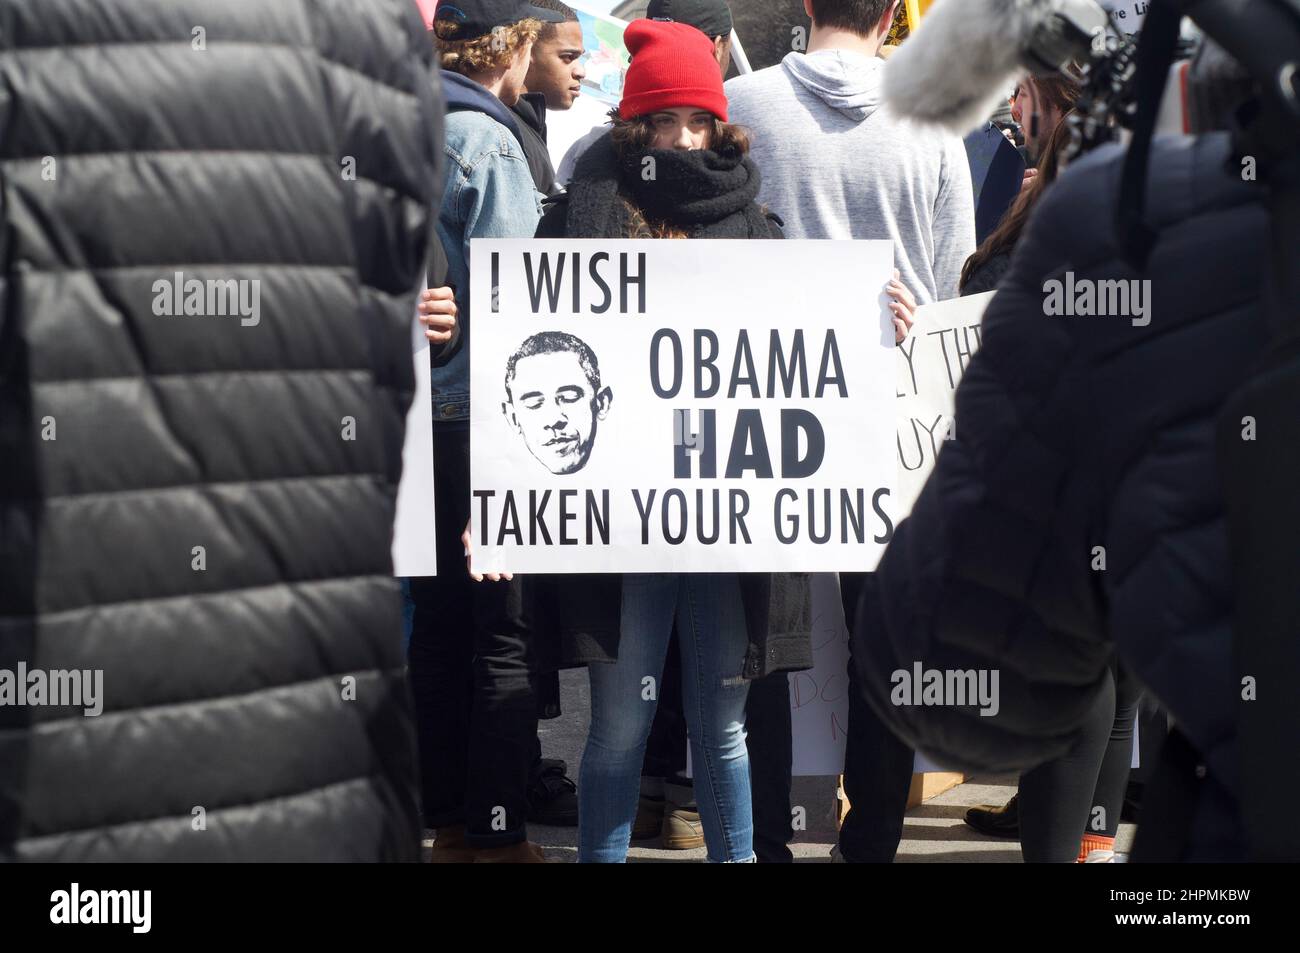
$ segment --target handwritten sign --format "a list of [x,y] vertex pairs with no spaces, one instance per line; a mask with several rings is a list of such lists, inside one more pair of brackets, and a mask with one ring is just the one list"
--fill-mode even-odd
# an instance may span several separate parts
[[[896,348],[897,392],[895,403],[897,462],[896,498],[889,512],[899,521],[910,511],[933,467],[946,439],[956,433],[952,426],[955,391],[970,360],[980,345],[980,321],[993,293],[930,304],[919,309],[909,337]],[[849,647],[837,577],[819,574],[813,578],[814,669],[790,675],[795,775],[830,775],[842,772],[848,724],[848,683]],[[942,770],[918,756],[915,771]]]
[[899,473],[893,513],[899,521],[909,512],[926,481],[945,442],[957,436],[954,422],[955,392],[967,365],[980,346],[980,326],[983,313],[995,291],[923,306],[918,309],[914,325],[907,339],[898,347],[897,442]]

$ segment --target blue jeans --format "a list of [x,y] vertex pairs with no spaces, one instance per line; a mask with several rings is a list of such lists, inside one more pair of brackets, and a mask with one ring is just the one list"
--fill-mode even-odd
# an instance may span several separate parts
[[748,684],[742,674],[748,642],[738,576],[730,575],[625,575],[618,661],[589,665],[592,718],[579,779],[579,862],[624,862],[638,805],[641,769],[675,616],[681,652],[684,711],[690,740],[696,794],[710,862],[746,862],[754,860],[751,797],[744,722]]

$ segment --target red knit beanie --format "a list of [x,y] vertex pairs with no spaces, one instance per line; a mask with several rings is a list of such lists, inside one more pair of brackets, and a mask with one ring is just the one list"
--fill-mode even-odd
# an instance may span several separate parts
[[624,42],[632,60],[625,76],[623,98],[619,107],[621,119],[627,120],[659,111],[682,107],[708,110],[721,120],[727,122],[727,103],[719,64],[714,57],[713,44],[701,31],[683,23],[639,19],[630,23],[624,32]]

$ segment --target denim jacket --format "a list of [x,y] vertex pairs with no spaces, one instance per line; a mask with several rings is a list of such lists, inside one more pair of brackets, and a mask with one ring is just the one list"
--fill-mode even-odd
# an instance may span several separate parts
[[508,111],[490,92],[453,73],[454,80],[446,87],[450,105],[459,97],[461,109],[447,114],[444,148],[448,172],[436,230],[448,258],[448,284],[454,287],[462,338],[459,350],[446,364],[433,370],[431,379],[435,424],[469,420],[469,354],[472,313],[470,297],[470,241],[475,238],[533,238],[541,213],[540,199],[524,151]]

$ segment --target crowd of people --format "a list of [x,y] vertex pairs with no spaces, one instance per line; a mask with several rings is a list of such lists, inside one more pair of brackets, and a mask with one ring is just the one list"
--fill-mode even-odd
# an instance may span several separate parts
[[[1163,238],[1149,264],[1162,318],[1147,330],[1044,319],[1042,277],[1073,270],[1102,280],[1127,267],[1111,233],[1123,152],[1117,146],[1068,164],[1079,76],[1023,76],[999,119],[1027,161],[1023,185],[996,228],[977,242],[971,166],[959,136],[908,121],[885,102],[884,73],[901,0],[804,0],[811,31],[779,63],[731,78],[733,16],[725,0],[656,0],[625,29],[628,64],[620,103],[554,167],[546,121],[582,94],[585,48],[578,14],[560,0],[441,0],[423,25],[408,0],[337,6],[310,24],[268,11],[191,28],[185,10],[44,21],[16,0],[0,0],[0,18],[16,48],[69,45],[66,75],[89,76],[132,41],[177,42],[172,84],[149,63],[121,61],[103,85],[15,83],[0,58],[3,195],[0,444],[3,453],[0,642],[5,663],[30,658],[108,672],[104,719],[6,709],[0,729],[0,850],[17,859],[416,859],[423,829],[435,863],[545,863],[528,824],[576,826],[579,862],[623,862],[637,840],[704,850],[712,863],[792,861],[790,673],[812,667],[812,578],[806,573],[518,575],[477,571],[470,536],[470,403],[469,351],[483,326],[470,295],[474,239],[883,239],[894,247],[893,280],[862,292],[866,322],[884,301],[900,344],[922,306],[996,289],[957,404],[958,433],[875,573],[840,572],[843,620],[851,635],[844,815],[831,860],[890,863],[899,848],[916,750],[958,767],[1019,771],[1017,796],[967,813],[977,831],[1019,838],[1027,862],[1115,861],[1140,701],[1158,702],[1175,723],[1138,823],[1151,857],[1229,861],[1247,856],[1235,708],[1242,673],[1234,662],[1225,509],[1214,465],[1216,415],[1262,349],[1265,217],[1257,190],[1219,173],[1233,158],[1227,115],[1250,87],[1220,59],[1209,64],[1194,135],[1156,142],[1149,217]],[[406,657],[388,548],[412,376],[406,365],[412,308],[430,344],[438,576],[405,579]],[[260,327],[152,317],[137,303],[156,270],[170,282],[172,265],[262,280]],[[922,657],[931,667],[1002,669],[1001,715],[891,706],[890,674]],[[590,726],[579,766],[544,756],[538,721],[562,717],[559,672],[578,666],[590,681]]]
[[[452,170],[439,216],[439,238],[449,254],[451,287],[426,291],[422,308],[432,341],[462,332],[435,378],[440,556],[458,560],[468,513],[468,245],[473,238],[698,239],[884,239],[895,247],[895,276],[885,290],[901,342],[919,305],[995,287],[1033,204],[1055,177],[1077,86],[1066,79],[1025,79],[1009,103],[1031,163],[1021,198],[996,233],[976,249],[971,173],[961,139],[904,121],[883,107],[881,52],[899,8],[894,0],[810,2],[812,25],[806,50],[793,51],[777,65],[727,81],[733,18],[724,0],[656,0],[625,32],[630,61],[620,104],[609,120],[569,149],[556,184],[539,115],[569,106],[583,76],[576,13],[561,2],[538,0],[531,4],[461,3],[436,14],[432,25],[450,98],[446,151]],[[792,859],[790,671],[812,667],[808,579],[797,574],[490,578],[478,583],[459,573],[413,582],[412,678],[420,724],[425,823],[434,830],[435,862],[542,861],[541,851],[527,840],[527,822],[577,823],[579,861],[621,862],[633,839],[660,836],[667,847],[705,847],[716,862],[787,862]],[[1097,745],[1027,776],[1023,836],[1028,860],[1111,858],[1125,785],[1136,699],[1127,697],[1096,717],[1115,722],[1104,792],[1109,824],[1090,830]],[[847,862],[889,862],[899,846],[914,754],[871,711],[853,687],[844,786],[850,807],[832,856]],[[557,715],[554,667],[586,664],[591,684],[591,724],[576,786],[540,754],[537,713]],[[566,619],[563,589],[577,584],[598,595],[601,612]],[[841,572],[846,621],[852,622],[863,586],[862,573]],[[646,675],[666,685],[665,697],[642,697]],[[695,783],[682,776],[689,737]],[[542,644],[562,632],[560,651]]]

